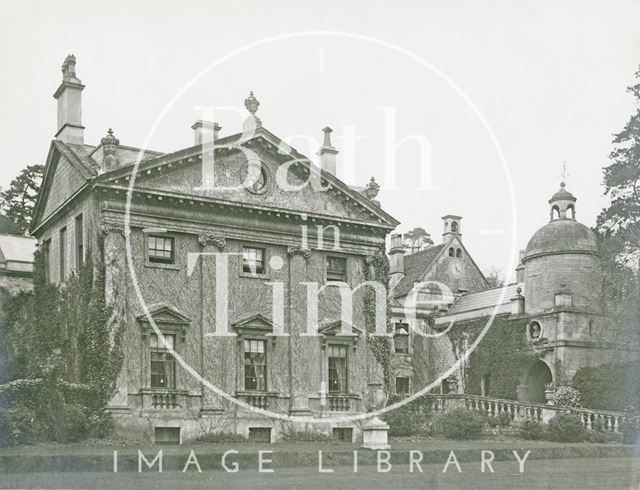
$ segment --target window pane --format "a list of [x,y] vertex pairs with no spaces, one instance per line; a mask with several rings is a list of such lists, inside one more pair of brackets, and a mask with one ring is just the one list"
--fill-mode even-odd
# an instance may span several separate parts
[[242,257],[242,261],[243,272],[255,274],[264,274],[264,250],[262,249],[250,247],[243,247]]
[[332,281],[340,281],[344,282],[346,279],[346,259],[342,257],[327,257],[327,280]]
[[151,387],[156,388],[175,388],[175,361],[172,355],[166,352],[158,351],[151,351],[151,364],[150,368],[151,374]]
[[338,393],[346,393],[347,389],[346,383],[347,377],[347,347],[342,345],[328,345],[328,366],[329,388],[329,392]]
[[174,239],[170,237],[148,236],[148,253],[149,261],[155,262],[174,263]]
[[245,381],[244,385],[246,390],[266,391],[266,365],[265,340],[245,339],[243,343],[244,345],[244,375]]

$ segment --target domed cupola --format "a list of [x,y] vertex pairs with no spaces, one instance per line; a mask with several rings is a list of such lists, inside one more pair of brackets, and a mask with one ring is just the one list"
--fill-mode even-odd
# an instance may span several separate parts
[[561,187],[551,198],[548,202],[551,206],[551,211],[550,220],[559,219],[570,219],[575,220],[575,206],[576,198],[571,193],[567,191],[565,181],[560,184]]
[[575,216],[575,204],[577,200],[566,188],[566,184],[562,182],[559,190],[548,201],[551,207],[550,214],[550,222],[538,230],[529,241],[522,259],[524,263],[534,257],[552,254],[567,253],[599,254],[596,235],[586,226],[576,221]]
[[562,290],[569,290],[573,307],[592,307],[597,296],[600,262],[598,242],[595,233],[575,219],[575,205],[577,200],[567,189],[563,181],[560,188],[548,201],[551,207],[549,222],[533,234],[526,247],[522,260],[525,270],[526,309],[528,313],[544,311],[557,305],[555,296]]

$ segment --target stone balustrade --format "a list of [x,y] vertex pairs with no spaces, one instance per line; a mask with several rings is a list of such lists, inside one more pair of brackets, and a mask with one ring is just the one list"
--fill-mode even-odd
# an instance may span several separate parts
[[278,393],[266,392],[238,392],[237,395],[238,399],[254,407],[265,410],[273,410],[274,408],[273,403],[274,399],[278,397]]
[[640,417],[620,412],[613,412],[580,408],[568,408],[551,405],[539,404],[471,395],[461,394],[431,394],[426,397],[431,401],[431,409],[436,412],[445,412],[457,408],[465,408],[481,412],[491,417],[497,417],[502,413],[507,413],[514,423],[520,423],[525,420],[530,419],[545,423],[555,416],[559,412],[573,413],[579,415],[586,428],[590,429],[600,427],[605,430],[617,432],[622,423],[629,423],[640,427]]
[[178,409],[186,407],[186,392],[178,390],[147,389],[149,390],[141,390],[142,400],[142,408],[147,409]]

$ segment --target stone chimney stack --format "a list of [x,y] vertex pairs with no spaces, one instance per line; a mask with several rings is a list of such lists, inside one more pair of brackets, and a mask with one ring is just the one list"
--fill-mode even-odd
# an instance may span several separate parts
[[461,221],[462,217],[454,215],[447,215],[442,217],[443,223],[443,236],[442,234],[443,243],[447,243],[454,237],[461,237]]
[[333,130],[329,127],[325,127],[323,130],[324,134],[324,141],[322,146],[317,154],[320,156],[320,165],[321,169],[330,173],[335,176],[336,174],[336,155],[340,152],[331,145],[330,135]]
[[519,253],[519,262],[515,270],[516,270],[516,282],[519,283],[524,283],[525,275],[525,268],[522,262],[522,260],[524,256],[525,250],[520,250]]
[[84,126],[82,125],[81,92],[85,87],[77,77],[75,71],[76,60],[74,55],[68,55],[65,60],[62,66],[62,82],[56,91],[53,96],[57,101],[57,109],[58,129],[55,138],[65,143],[80,144],[84,144]]
[[197,146],[208,143],[215,142],[219,137],[219,132],[222,128],[215,122],[206,121],[202,120],[197,120],[191,127],[195,133],[195,145]]
[[404,267],[404,255],[405,249],[402,240],[402,234],[398,234],[391,235],[390,249],[389,253],[390,277],[390,283],[391,287],[395,286],[405,274]]

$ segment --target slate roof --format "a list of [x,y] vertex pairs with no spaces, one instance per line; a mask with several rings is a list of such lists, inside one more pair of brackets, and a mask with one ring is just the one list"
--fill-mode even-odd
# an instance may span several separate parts
[[497,306],[496,314],[511,313],[511,299],[516,296],[518,286],[522,289],[521,294],[524,295],[524,283],[514,283],[504,286],[466,294],[457,299],[448,310],[445,316],[437,319],[436,324],[445,323],[454,320],[461,320],[485,317],[491,315]]
[[[486,308],[493,307],[499,304],[509,304],[511,299],[516,296],[516,288],[521,287],[524,294],[524,285],[515,283],[506,286],[494,288],[472,293],[465,294],[456,301],[448,311],[449,314],[453,314],[481,309]],[[504,291],[504,297],[501,299]]]
[[0,234],[0,252],[4,262],[10,262],[8,261],[34,263],[34,254],[37,242],[36,239],[21,236],[5,234]]
[[410,292],[413,287],[415,282],[420,282],[427,271],[431,266],[445,246],[445,244],[438,244],[415,253],[404,256],[404,270],[405,274],[397,285],[394,291],[394,296],[397,298],[406,296]]

